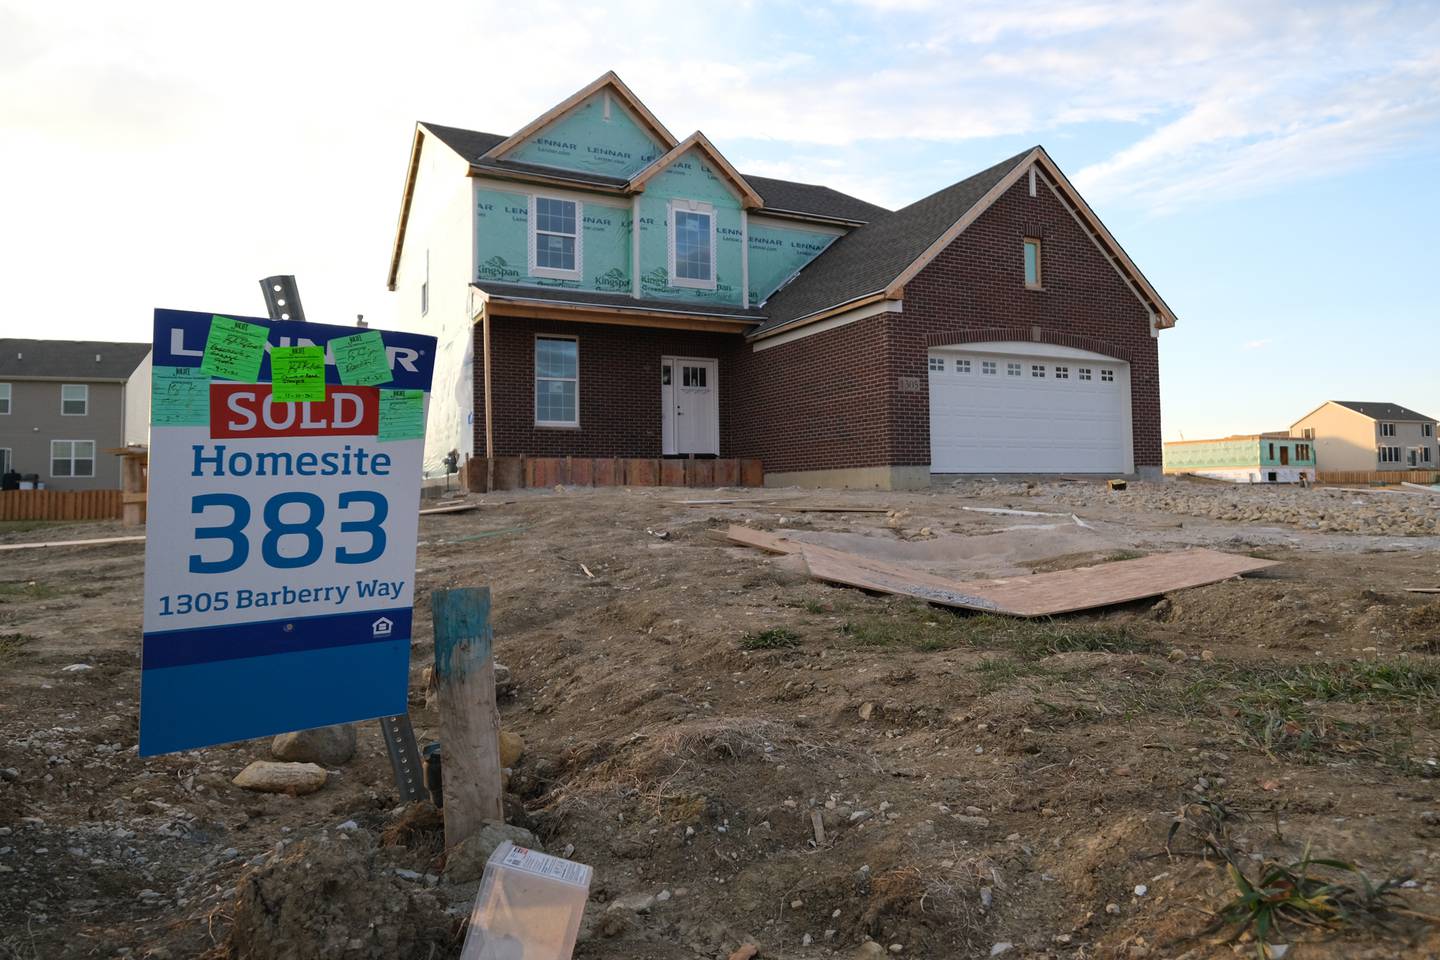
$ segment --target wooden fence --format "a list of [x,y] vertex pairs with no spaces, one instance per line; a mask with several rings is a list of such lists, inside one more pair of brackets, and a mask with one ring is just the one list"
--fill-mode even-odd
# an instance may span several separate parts
[[1385,471],[1317,471],[1317,482],[1332,484],[1398,484],[1402,482],[1408,482],[1428,485],[1440,483],[1440,472],[1432,470]]
[[53,521],[64,520],[101,520],[120,519],[122,508],[122,492],[116,488],[78,491],[37,490],[0,491],[0,521],[31,520]]
[[544,457],[515,456],[494,458],[493,463],[478,457],[469,458],[462,471],[462,485],[475,492],[561,485],[592,486],[673,486],[677,487],[764,486],[763,463],[757,459],[666,459],[632,458]]

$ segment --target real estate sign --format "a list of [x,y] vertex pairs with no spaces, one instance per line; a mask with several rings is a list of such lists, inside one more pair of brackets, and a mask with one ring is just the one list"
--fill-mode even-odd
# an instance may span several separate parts
[[405,712],[421,467],[435,340],[430,336],[157,309],[154,332],[140,736],[140,755],[150,755]]

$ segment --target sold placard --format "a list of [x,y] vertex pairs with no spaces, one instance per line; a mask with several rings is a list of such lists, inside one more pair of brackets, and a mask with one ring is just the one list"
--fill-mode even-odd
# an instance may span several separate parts
[[[155,316],[145,587],[140,754],[150,755],[405,712],[424,425],[435,350],[434,337],[332,326],[157,309]],[[350,370],[363,351],[363,376]]]

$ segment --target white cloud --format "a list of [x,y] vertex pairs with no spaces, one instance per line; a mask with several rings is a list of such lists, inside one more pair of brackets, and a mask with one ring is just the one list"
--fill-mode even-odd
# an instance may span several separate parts
[[1264,338],[1247,341],[1243,344],[1242,349],[1248,351],[1256,350],[1264,348],[1274,342],[1274,338]]

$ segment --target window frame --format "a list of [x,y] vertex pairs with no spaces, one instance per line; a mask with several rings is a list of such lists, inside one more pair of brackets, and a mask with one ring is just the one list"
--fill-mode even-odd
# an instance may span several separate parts
[[1392,422],[1380,422],[1379,427],[1379,436],[1383,438],[1392,438],[1396,437],[1396,423]]
[[13,409],[13,385],[9,382],[0,382],[0,400],[3,400],[4,409],[0,411],[0,416],[7,416],[11,414]]
[[932,356],[928,358],[928,372],[945,372],[945,358]]
[[959,374],[968,374],[972,373],[972,363],[970,359],[966,358],[957,358],[954,362],[954,373]]
[[[667,206],[667,274],[669,285],[675,288],[717,290],[717,219],[714,205],[708,202],[676,199],[669,202]],[[676,219],[678,213],[707,216],[709,223],[709,279],[705,280],[678,277],[676,271],[677,247]]]
[[989,375],[993,376],[998,374],[998,365],[997,361],[991,360],[981,360],[981,371],[982,375]]
[[1421,424],[1421,429],[1422,437],[1428,439],[1433,438],[1434,434],[1434,424],[1432,423],[1425,422]]
[[1023,377],[1024,373],[1024,367],[1023,363],[1011,361],[1007,361],[1007,365],[1006,376]]
[[[579,337],[574,335],[552,334],[542,334],[536,333],[532,342],[532,370],[534,387],[532,393],[532,418],[535,427],[539,429],[580,429],[580,417]],[[542,381],[551,382],[573,382],[575,386],[575,398],[574,419],[570,421],[541,420],[539,414],[539,386]],[[571,377],[542,376],[539,368],[538,345],[542,340],[571,342],[575,344],[575,375]]]
[[1403,452],[1401,447],[1393,445],[1381,445],[1379,448],[1379,463],[1401,463],[1403,458]]
[[1115,382],[1115,371],[1111,368],[1100,368],[1100,382],[1112,383]]
[[[92,439],[51,439],[49,453],[49,479],[93,479],[96,475],[96,441]],[[58,474],[54,471],[57,458],[55,454],[55,445],[60,443],[71,444],[71,455],[67,458],[70,464],[71,474]],[[75,454],[74,444],[79,443],[90,443],[90,456],[86,458],[78,458]],[[74,472],[75,464],[78,459],[88,459],[90,463],[90,472],[86,474],[79,474]]]
[[[1027,236],[1022,239],[1022,267],[1026,289],[1035,290],[1044,290],[1044,267],[1043,244],[1041,238]],[[1033,283],[1029,276],[1028,264],[1025,259],[1025,255],[1032,244],[1035,250],[1035,278]]]
[[[89,397],[89,384],[81,383],[62,383],[60,394],[61,399],[60,410],[61,415],[75,417],[88,415]],[[71,413],[66,411],[66,404],[76,402],[76,401],[65,396],[67,388],[77,387],[84,391],[84,396],[79,401],[85,407],[78,413]]]
[[1047,378],[1047,364],[1040,364],[1032,363],[1030,366],[1030,374],[1032,378],[1036,378],[1043,379]]
[[[583,277],[583,201],[571,196],[538,192],[528,197],[527,231],[528,265],[530,275],[537,278],[581,281]],[[549,236],[572,237],[574,241],[574,269],[541,266],[538,262],[538,237],[543,234]],[[540,200],[572,204],[575,208],[575,231],[573,235],[551,230],[540,231],[538,206]]]
[[0,447],[0,474],[7,472],[13,467],[13,448],[9,447]]

